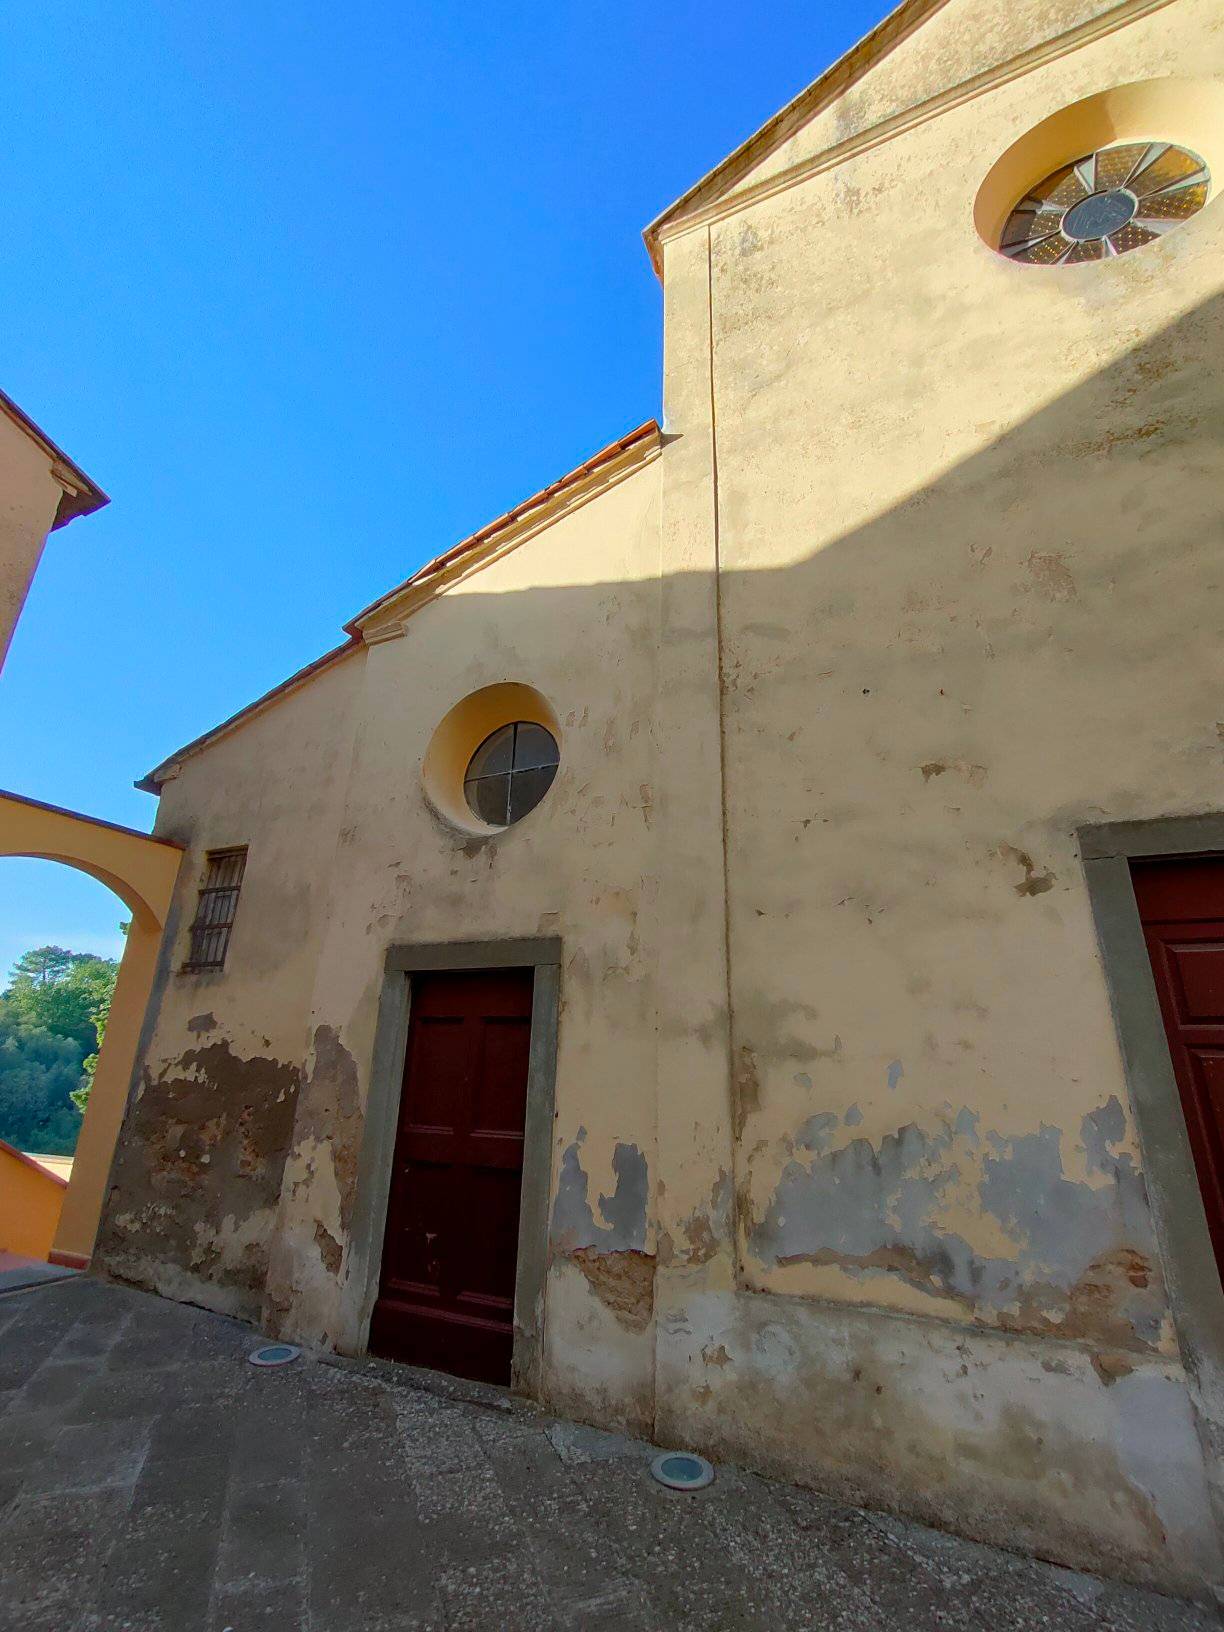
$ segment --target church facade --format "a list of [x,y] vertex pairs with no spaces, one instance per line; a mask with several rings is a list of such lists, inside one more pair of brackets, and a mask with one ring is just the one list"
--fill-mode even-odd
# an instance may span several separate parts
[[1218,1527],[1224,1364],[1224,1136],[1224,728],[1220,684],[1224,206],[1224,32],[1213,0],[910,0],[646,231],[664,302],[664,411],[359,612],[335,651],[156,768],[157,834],[186,847],[94,1260],[102,1272],[348,1353],[372,1352],[510,1384],[558,1411],[705,1452],[1045,1556],[1204,1594],[1223,1579]]

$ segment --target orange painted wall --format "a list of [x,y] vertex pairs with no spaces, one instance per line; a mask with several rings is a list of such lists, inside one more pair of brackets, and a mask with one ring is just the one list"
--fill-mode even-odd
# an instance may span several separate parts
[[0,1141],[0,1248],[29,1257],[47,1259],[53,1245],[68,1183],[3,1141]]

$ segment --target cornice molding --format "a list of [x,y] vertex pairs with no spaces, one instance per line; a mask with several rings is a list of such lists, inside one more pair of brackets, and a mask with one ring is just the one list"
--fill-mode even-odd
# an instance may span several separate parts
[[[1124,0],[1111,10],[1043,42],[873,126],[731,196],[723,195],[678,215],[666,211],[644,234],[656,271],[661,271],[661,246],[691,232],[705,228],[913,130],[944,113],[953,110],[1170,5],[1175,0]],[[796,130],[833,104],[854,79],[841,81],[829,96],[815,105]],[[757,154],[754,163],[764,159],[776,143]],[[864,73],[879,59],[877,54],[861,69]]]

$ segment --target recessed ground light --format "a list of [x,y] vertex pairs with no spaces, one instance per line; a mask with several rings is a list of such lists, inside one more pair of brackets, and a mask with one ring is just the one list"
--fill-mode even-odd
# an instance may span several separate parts
[[299,1357],[301,1351],[299,1347],[289,1344],[277,1343],[262,1346],[251,1353],[248,1357],[251,1364],[261,1367],[274,1367],[287,1364]]
[[666,1452],[654,1458],[649,1469],[656,1480],[667,1487],[675,1490],[690,1491],[704,1488],[714,1481],[715,1471],[711,1463],[704,1458],[690,1453]]

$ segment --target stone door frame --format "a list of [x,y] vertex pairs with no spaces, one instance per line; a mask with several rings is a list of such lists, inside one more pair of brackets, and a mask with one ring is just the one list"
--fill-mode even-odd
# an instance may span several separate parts
[[1224,814],[1085,825],[1077,835],[1128,1090],[1141,1148],[1146,1185],[1183,1361],[1190,1379],[1219,1514],[1224,1518],[1224,1495],[1218,1463],[1219,1447],[1224,1441],[1224,1298],[1130,872],[1131,859],[1224,855]]
[[366,1353],[370,1322],[377,1297],[407,1042],[413,976],[425,973],[531,967],[534,973],[516,1275],[511,1390],[537,1398],[541,1393],[545,1303],[562,941],[557,936],[523,939],[391,945],[385,958],[351,1232],[349,1283],[358,1295],[355,1353]]

